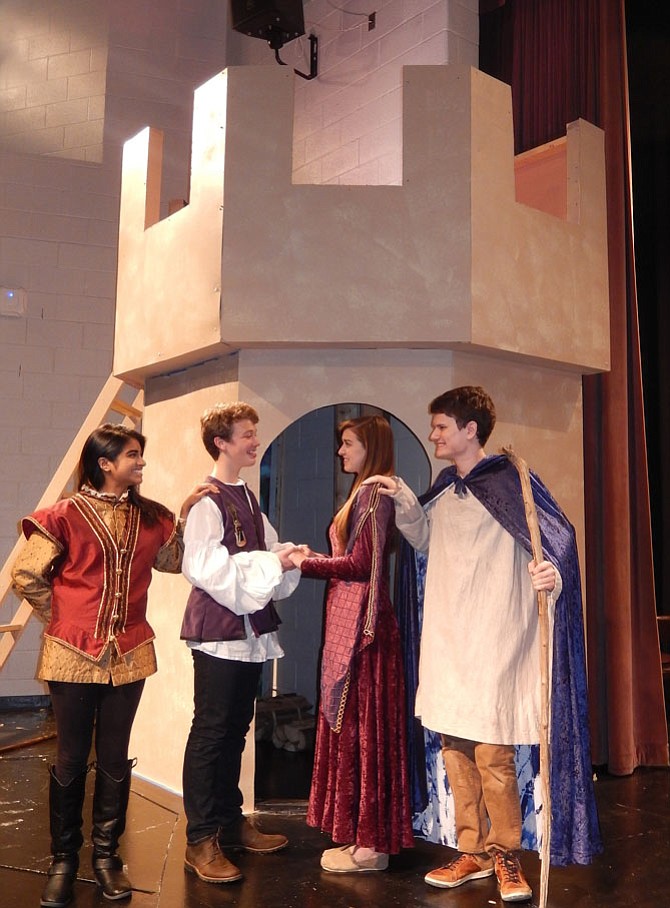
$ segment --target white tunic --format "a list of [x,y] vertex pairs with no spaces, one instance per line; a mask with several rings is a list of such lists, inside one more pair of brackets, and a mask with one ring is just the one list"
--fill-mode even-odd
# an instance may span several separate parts
[[276,532],[263,514],[266,551],[258,550],[231,555],[221,542],[224,532],[223,520],[219,508],[209,497],[203,497],[190,509],[184,533],[184,555],[181,570],[188,581],[206,592],[217,602],[244,618],[245,638],[240,640],[195,643],[189,640],[188,646],[219,658],[247,662],[263,662],[284,656],[276,631],[255,637],[248,616],[264,607],[271,597],[277,600],[288,597],[297,587],[301,574],[298,569],[284,572],[275,553],[292,543],[279,543]]
[[[530,744],[539,741],[540,698],[539,633],[536,596],[527,570],[531,557],[469,491],[459,497],[453,485],[428,504],[425,514],[411,491],[403,483],[396,499],[396,520],[399,528],[417,550],[430,552],[427,565],[416,712],[425,727],[441,733],[481,742],[504,744]],[[557,586],[549,602],[560,593],[560,580],[557,575]]]

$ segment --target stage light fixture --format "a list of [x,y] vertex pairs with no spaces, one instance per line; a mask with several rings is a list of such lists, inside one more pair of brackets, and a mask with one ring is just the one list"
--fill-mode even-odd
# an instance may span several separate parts
[[[276,61],[281,65],[286,65],[279,56],[279,52],[284,45],[305,34],[303,6],[302,0],[231,0],[231,12],[232,28],[240,33],[265,40],[274,51]],[[318,73],[318,37],[310,33],[310,70],[309,74],[294,70],[296,74],[307,80],[315,78]]]

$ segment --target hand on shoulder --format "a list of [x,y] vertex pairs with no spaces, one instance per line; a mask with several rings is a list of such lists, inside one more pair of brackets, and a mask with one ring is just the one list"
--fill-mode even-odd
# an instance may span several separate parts
[[362,486],[376,484],[381,485],[380,494],[394,496],[398,493],[400,489],[399,477],[376,474],[369,477],[361,483]]
[[185,520],[194,504],[195,504],[209,493],[218,491],[212,483],[203,482],[196,485],[187,496],[182,504],[179,515],[180,520]]

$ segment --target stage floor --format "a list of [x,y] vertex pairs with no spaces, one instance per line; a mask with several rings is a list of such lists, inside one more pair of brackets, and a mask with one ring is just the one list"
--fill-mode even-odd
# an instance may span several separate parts
[[[183,870],[185,827],[180,798],[137,779],[132,784],[127,830],[120,849],[135,889],[130,904],[136,908],[208,908],[216,906],[291,908],[385,908],[483,908],[488,905],[502,906],[493,878],[474,881],[454,890],[438,890],[423,883],[424,873],[449,859],[453,851],[417,839],[416,847],[392,858],[388,872],[353,875],[327,874],[319,868],[319,853],[333,843],[304,822],[306,802],[299,797],[273,798],[273,773],[286,779],[292,766],[303,779],[306,755],[278,752],[278,762],[266,751],[262,770],[267,792],[256,817],[262,830],[283,832],[291,839],[287,850],[266,856],[230,855],[244,873],[244,881],[223,885],[205,884]],[[670,769],[643,769],[626,778],[601,775],[595,784],[605,852],[589,867],[551,868],[548,908],[655,908],[670,904]],[[55,742],[47,711],[0,714],[0,905],[4,908],[38,906],[49,862],[49,839],[47,817],[48,766],[53,761]],[[96,887],[90,868],[91,845],[84,845],[73,905],[80,908],[110,904]],[[536,854],[524,853],[521,860],[535,894],[529,906],[538,905],[540,868]],[[90,786],[84,817],[90,817]],[[85,836],[91,823],[85,819]]]

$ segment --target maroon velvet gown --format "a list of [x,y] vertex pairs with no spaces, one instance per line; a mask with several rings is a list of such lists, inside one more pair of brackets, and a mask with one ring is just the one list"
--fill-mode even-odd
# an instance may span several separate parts
[[[394,527],[394,505],[389,497],[379,495],[377,486],[362,486],[352,509],[352,530],[345,554],[331,528],[332,558],[304,560],[300,568],[306,577],[329,579],[326,607],[321,692],[316,738],[314,768],[306,822],[327,832],[336,844],[354,844],[391,855],[413,845],[407,759],[404,678],[399,630],[388,592],[389,554]],[[337,687],[335,698],[328,680],[330,663],[343,661],[348,668],[346,685]],[[355,589],[361,595],[348,595]]]

